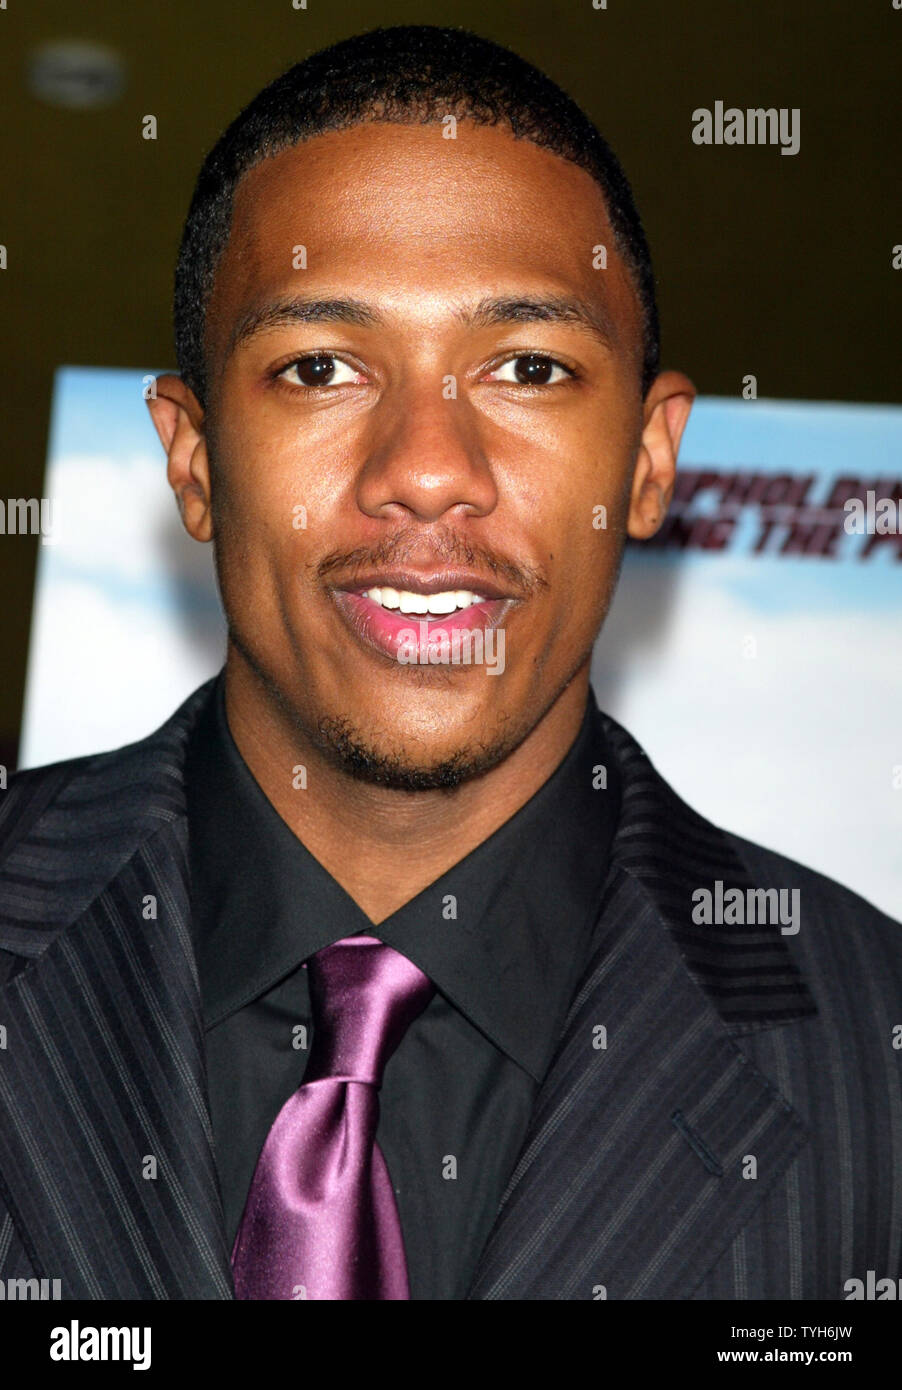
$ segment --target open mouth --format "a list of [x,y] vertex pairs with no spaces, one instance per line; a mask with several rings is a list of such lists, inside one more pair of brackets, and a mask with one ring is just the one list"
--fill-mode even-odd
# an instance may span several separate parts
[[466,587],[453,583],[453,576],[424,579],[397,577],[393,583],[367,583],[350,589],[334,588],[331,595],[350,629],[362,643],[401,664],[430,664],[430,647],[433,665],[440,646],[459,650],[461,644],[473,640],[469,635],[477,631],[497,628],[516,601],[512,596],[486,592],[487,585]]

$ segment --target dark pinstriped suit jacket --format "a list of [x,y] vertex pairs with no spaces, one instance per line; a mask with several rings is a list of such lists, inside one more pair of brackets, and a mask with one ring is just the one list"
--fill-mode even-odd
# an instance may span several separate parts
[[[472,1299],[844,1299],[846,1279],[902,1277],[902,1050],[893,1049],[894,1028],[902,1023],[902,927],[826,878],[714,827],[679,800],[624,729],[605,716],[605,730],[622,772],[622,810],[604,895],[599,944],[580,986],[471,1289]],[[0,1051],[0,1276],[61,1278],[64,1299],[228,1299],[233,1296],[207,1110],[199,995],[191,940],[183,758],[187,733],[210,687],[197,691],[155,735],[123,750],[22,773],[0,797],[0,1019],[7,1033]],[[801,889],[801,930],[793,937],[771,926],[702,927],[691,924],[692,891],[720,880],[728,886]],[[157,919],[143,915],[148,894],[157,898]]]

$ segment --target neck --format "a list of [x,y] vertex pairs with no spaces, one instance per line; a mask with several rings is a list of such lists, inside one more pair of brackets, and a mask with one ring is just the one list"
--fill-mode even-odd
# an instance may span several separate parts
[[[321,751],[278,711],[257,679],[230,649],[226,668],[225,699],[229,729],[242,756],[270,803],[298,838],[376,925],[391,915],[479,845],[512,816],[534,795],[564,759],[579,731],[589,694],[588,661],[517,748],[493,769],[450,790],[400,791],[355,779]],[[308,781],[318,788],[315,798],[295,789],[285,771],[300,764],[306,768]]]

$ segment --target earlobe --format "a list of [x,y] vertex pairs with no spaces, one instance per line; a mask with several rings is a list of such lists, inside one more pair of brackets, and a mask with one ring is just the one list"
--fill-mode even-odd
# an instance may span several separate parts
[[666,513],[672,491],[672,476],[666,481],[660,468],[654,464],[643,439],[635,472],[628,517],[627,532],[632,539],[649,540],[658,530]]

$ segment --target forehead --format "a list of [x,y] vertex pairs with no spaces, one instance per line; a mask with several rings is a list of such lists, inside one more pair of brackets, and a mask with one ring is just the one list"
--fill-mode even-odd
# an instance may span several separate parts
[[[375,301],[388,313],[432,323],[454,304],[487,294],[572,291],[596,300],[633,351],[639,340],[639,310],[629,273],[617,251],[601,188],[585,170],[503,129],[460,120],[451,139],[440,121],[418,126],[376,121],[313,137],[261,162],[242,179],[235,193],[229,241],[220,262],[208,312],[208,349],[222,348],[237,317],[273,294],[315,290],[352,293]],[[598,247],[606,248],[606,268],[601,267]]]

